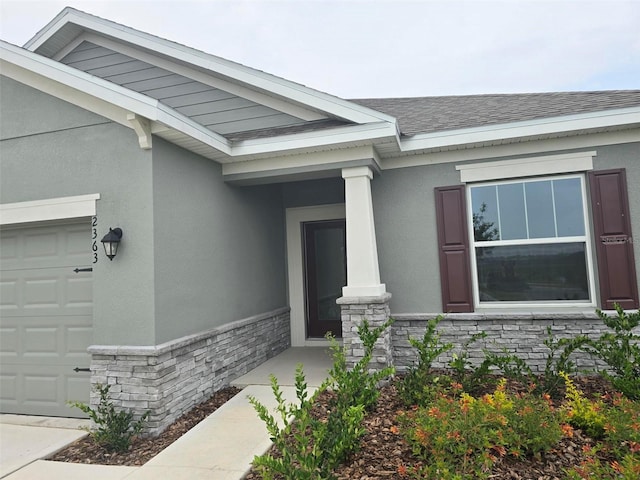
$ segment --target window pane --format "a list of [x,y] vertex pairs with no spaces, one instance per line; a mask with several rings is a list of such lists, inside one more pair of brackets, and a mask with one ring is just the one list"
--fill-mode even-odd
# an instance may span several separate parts
[[476,254],[480,302],[513,301],[519,302],[536,301],[589,301],[585,246],[583,242],[573,243],[490,247],[476,247]]
[[529,238],[547,238],[556,236],[555,227],[551,181],[525,182],[527,215],[529,232]]
[[473,224],[475,241],[482,241],[499,240],[497,199],[495,186],[486,186],[482,187],[475,187],[471,189],[473,216]]
[[553,180],[553,186],[555,201],[558,236],[580,236],[585,235],[585,231],[583,211],[583,205],[581,185],[579,178],[568,178],[570,179]]
[[526,239],[527,235],[525,215],[524,196],[523,183],[518,183],[514,184],[498,185],[498,195],[500,218],[501,240]]

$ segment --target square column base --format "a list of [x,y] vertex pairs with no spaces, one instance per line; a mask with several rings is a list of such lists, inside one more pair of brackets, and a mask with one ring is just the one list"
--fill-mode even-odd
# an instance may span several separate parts
[[[358,327],[362,324],[363,320],[367,321],[371,329],[375,328],[383,324],[389,319],[390,313],[389,302],[392,294],[385,292],[381,295],[375,296],[341,297],[336,301],[341,308],[341,312],[343,343],[346,353],[347,367],[352,368],[364,355],[364,346],[358,335]],[[393,354],[391,340],[391,329],[387,328],[381,335],[374,347],[371,361],[369,366],[371,370],[379,371],[389,366],[393,366]]]

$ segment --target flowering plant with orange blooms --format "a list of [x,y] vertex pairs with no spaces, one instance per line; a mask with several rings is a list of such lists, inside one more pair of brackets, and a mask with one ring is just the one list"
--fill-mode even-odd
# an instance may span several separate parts
[[450,392],[435,398],[432,403],[409,412],[402,412],[399,417],[402,432],[412,448],[415,455],[426,462],[418,477],[446,479],[463,478],[487,478],[492,466],[500,457],[533,455],[550,449],[565,435],[573,434],[570,427],[562,424],[560,413],[545,399],[530,393],[515,395],[506,391],[506,380],[501,380],[494,392],[477,398],[463,392],[458,395]]
[[604,447],[600,446],[590,448],[585,452],[586,456],[582,462],[578,465],[566,470],[568,480],[588,480],[592,479],[605,480],[637,480],[640,476],[640,455],[631,453],[626,454],[618,460],[612,460],[606,461],[600,458],[599,452]]

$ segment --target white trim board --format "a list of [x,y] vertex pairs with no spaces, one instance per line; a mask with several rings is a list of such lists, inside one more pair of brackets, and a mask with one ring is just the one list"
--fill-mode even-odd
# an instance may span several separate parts
[[100,199],[100,194],[88,194],[86,195],[54,198],[42,200],[21,202],[4,204],[0,204],[0,225],[16,224],[74,218],[96,216],[96,201]]
[[287,261],[288,277],[288,290],[290,310],[291,334],[291,343],[292,347],[309,346],[318,346],[322,340],[306,340],[304,296],[304,271],[302,247],[302,230],[300,225],[304,222],[342,219],[346,217],[344,204],[331,204],[327,205],[292,208],[286,208]]
[[593,157],[597,155],[596,151],[563,154],[533,157],[510,160],[506,160],[459,165],[454,166],[460,173],[461,183],[485,181],[490,180],[514,178],[564,173],[589,171],[593,169]]

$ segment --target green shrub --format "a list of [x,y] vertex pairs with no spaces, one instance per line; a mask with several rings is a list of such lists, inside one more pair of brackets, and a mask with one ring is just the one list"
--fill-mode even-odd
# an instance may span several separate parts
[[436,328],[444,316],[438,316],[427,321],[427,327],[422,339],[409,338],[409,343],[417,350],[418,356],[417,364],[413,365],[398,384],[398,394],[405,405],[423,405],[429,403],[433,398],[434,394],[443,384],[447,386],[451,383],[448,377],[436,375],[431,372],[433,362],[440,356],[453,348],[453,343],[442,343]]
[[545,365],[545,369],[541,384],[538,388],[538,390],[551,395],[552,397],[557,398],[561,396],[560,389],[565,383],[561,372],[570,375],[576,372],[577,368],[575,364],[571,359],[572,353],[581,348],[590,340],[585,336],[579,336],[571,338],[554,339],[551,327],[547,327],[547,337],[543,343],[549,350]]
[[[359,448],[361,436],[366,432],[362,424],[366,409],[374,406],[379,395],[378,383],[393,373],[394,369],[390,367],[377,372],[370,372],[369,368],[374,346],[382,333],[392,323],[391,318],[384,324],[371,330],[367,321],[363,321],[357,330],[364,347],[364,356],[351,369],[347,368],[346,351],[333,337],[328,336],[333,354],[333,364],[329,378],[309,399],[302,364],[296,368],[295,382],[298,405],[286,403],[276,378],[271,375],[271,385],[283,427],[279,426],[275,417],[254,397],[249,398],[260,419],[264,421],[273,442],[280,455],[267,454],[254,458],[253,464],[265,480],[274,479],[276,475],[281,475],[288,480],[325,480],[334,478],[333,470]],[[325,421],[314,417],[312,411],[319,392],[329,389],[333,391],[329,404],[329,414]]]
[[566,373],[561,372],[560,375],[564,380],[566,385],[566,394],[565,392],[566,403],[564,409],[571,425],[582,430],[588,435],[597,439],[604,437],[604,427],[606,419],[605,406],[603,400],[590,400],[585,397],[581,390],[578,389]]
[[605,362],[611,370],[612,374],[606,370],[601,373],[610,380],[615,388],[631,399],[640,400],[640,335],[633,334],[633,330],[640,326],[640,310],[633,313],[626,313],[619,304],[615,304],[616,316],[610,316],[601,310],[597,310],[597,314],[603,321],[607,327],[613,330],[602,335],[597,339],[586,344],[585,349]]
[[90,417],[93,422],[93,426],[89,430],[91,438],[97,443],[110,451],[120,452],[127,451],[134,437],[142,431],[150,413],[149,411],[145,412],[140,419],[133,421],[134,416],[131,412],[117,411],[114,406],[109,397],[110,385],[95,384],[95,389],[99,394],[100,398],[97,409],[92,409],[89,405],[78,402],[69,402],[70,406],[79,409]]
[[559,412],[554,409],[549,399],[529,394],[516,396],[506,392],[504,379],[492,394],[487,394],[477,399],[464,392],[457,397],[450,395],[439,395],[430,406],[420,407],[413,411],[402,413],[399,418],[403,432],[415,455],[424,461],[425,465],[419,473],[421,478],[458,479],[487,478],[491,468],[499,456],[510,455],[514,457],[536,455],[549,450],[561,439],[564,430]]
[[253,464],[265,480],[273,479],[278,474],[289,480],[320,480],[331,479],[333,469],[343,461],[348,454],[356,450],[359,444],[359,438],[365,433],[361,425],[364,415],[364,408],[360,406],[352,406],[340,411],[333,411],[326,422],[314,417],[312,413],[313,406],[319,393],[326,388],[326,384],[321,387],[309,399],[302,365],[297,365],[295,377],[295,385],[298,404],[286,404],[276,378],[272,374],[271,379],[272,390],[277,403],[276,411],[280,416],[282,427],[268,409],[253,397],[248,397],[260,419],[264,421],[270,436],[281,456],[275,456],[269,453],[254,458]]
[[640,455],[640,401],[627,398],[619,394],[615,394],[611,400],[611,406],[607,406],[605,413],[606,420],[604,426],[605,436],[605,440],[611,450],[620,456],[630,453]]
[[365,319],[358,327],[358,334],[364,348],[364,356],[351,368],[347,368],[346,351],[332,336],[327,335],[331,345],[333,364],[329,372],[330,380],[329,387],[336,393],[335,402],[339,407],[344,408],[348,406],[361,405],[367,410],[376,404],[379,394],[379,383],[390,376],[396,371],[393,367],[387,367],[378,371],[371,372],[369,367],[375,344],[382,334],[394,321],[390,318],[383,324],[371,330],[369,324]]
[[598,453],[603,446],[599,445],[592,448],[587,452],[587,456],[579,465],[566,470],[568,480],[587,480],[591,479],[604,480],[637,480],[640,476],[640,454],[627,453],[619,460],[607,461],[603,461],[599,458]]

